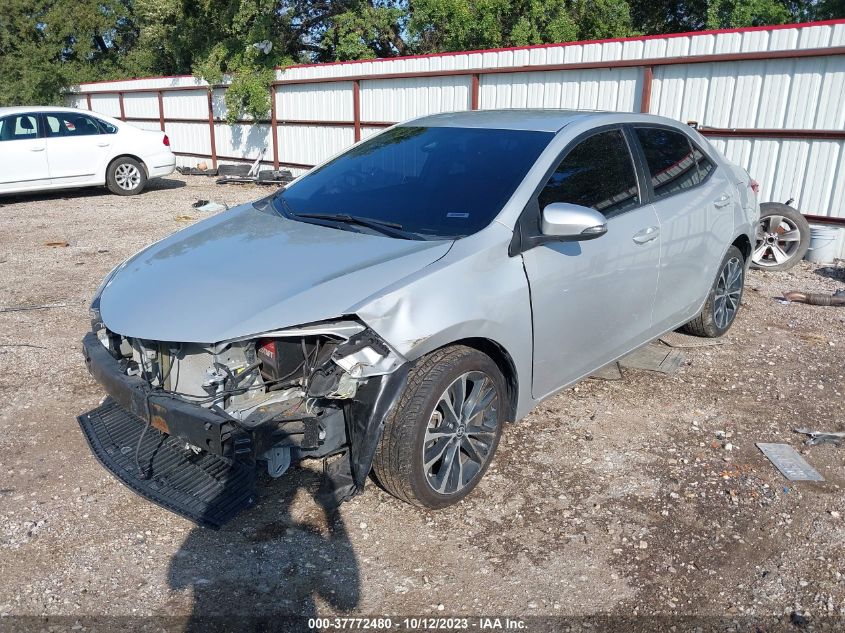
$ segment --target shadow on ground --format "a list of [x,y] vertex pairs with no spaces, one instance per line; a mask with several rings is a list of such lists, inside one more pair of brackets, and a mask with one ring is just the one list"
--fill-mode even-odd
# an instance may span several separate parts
[[[192,530],[169,564],[168,581],[171,588],[180,591],[190,589],[193,594],[193,608],[184,630],[192,633],[237,630],[257,631],[308,630],[308,619],[317,616],[320,605],[330,612],[347,612],[359,605],[361,591],[358,563],[336,503],[321,485],[324,480],[318,473],[303,469],[293,469],[281,480],[261,484],[262,499],[256,507],[240,515],[219,531],[198,527]],[[292,511],[294,504],[299,510],[297,519]]]
[[[104,186],[94,186],[76,188],[12,194],[0,194],[0,206],[15,203],[61,200],[67,200],[81,198],[96,198],[108,196],[117,196],[113,194]],[[135,195],[141,197],[150,192],[154,191],[178,189],[187,185],[184,181],[170,178],[156,178],[148,181],[146,186],[142,192]]]

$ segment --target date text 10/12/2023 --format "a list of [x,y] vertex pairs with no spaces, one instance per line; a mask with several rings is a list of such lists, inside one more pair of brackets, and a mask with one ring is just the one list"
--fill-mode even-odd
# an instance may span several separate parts
[[309,618],[307,628],[321,631],[334,630],[371,630],[375,631],[394,630],[450,631],[469,630],[500,630],[523,631],[527,629],[525,621],[517,618],[501,617],[477,617],[473,618],[459,617],[406,617],[399,619],[395,619],[388,617],[336,617],[334,618]]

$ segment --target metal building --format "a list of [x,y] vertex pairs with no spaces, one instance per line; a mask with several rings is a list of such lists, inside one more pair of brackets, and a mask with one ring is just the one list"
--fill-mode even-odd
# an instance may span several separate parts
[[225,123],[224,85],[210,87],[189,75],[82,84],[68,97],[71,104],[124,119],[141,127],[165,129],[182,164],[195,164],[200,157],[216,163],[256,159],[262,152],[265,162],[300,173],[361,139],[393,123],[429,113],[470,109],[551,107],[650,112],[696,123],[730,159],[744,166],[761,184],[762,200],[791,200],[805,214],[845,219],[845,19],[823,22],[689,33],[372,60],[295,66],[278,70],[272,88],[272,110],[268,120],[243,119],[231,126]]

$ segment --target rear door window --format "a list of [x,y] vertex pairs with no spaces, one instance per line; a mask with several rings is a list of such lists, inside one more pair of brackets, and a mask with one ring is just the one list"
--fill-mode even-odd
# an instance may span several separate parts
[[683,133],[663,128],[636,127],[636,134],[644,153],[654,192],[656,198],[662,198],[691,188],[702,182],[692,145],[688,137]]
[[47,132],[49,137],[84,136],[95,135],[103,133],[94,118],[82,114],[74,113],[48,113],[45,117],[47,125]]
[[35,139],[39,137],[39,124],[37,115],[33,114],[22,114],[20,115],[10,115],[0,120],[0,141],[11,141],[18,140]]
[[539,203],[541,209],[552,203],[565,202],[592,208],[602,213],[609,219],[641,203],[632,159],[627,143],[621,130],[616,129],[595,134],[578,143],[562,160],[540,194]]

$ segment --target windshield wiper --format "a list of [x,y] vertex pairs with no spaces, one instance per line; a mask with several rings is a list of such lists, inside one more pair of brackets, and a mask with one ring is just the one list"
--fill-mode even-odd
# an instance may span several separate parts
[[401,224],[393,222],[362,217],[339,213],[334,214],[328,213],[293,213],[294,217],[302,218],[323,220],[363,226],[379,232],[385,235],[405,239],[414,239],[413,234],[405,230]]

